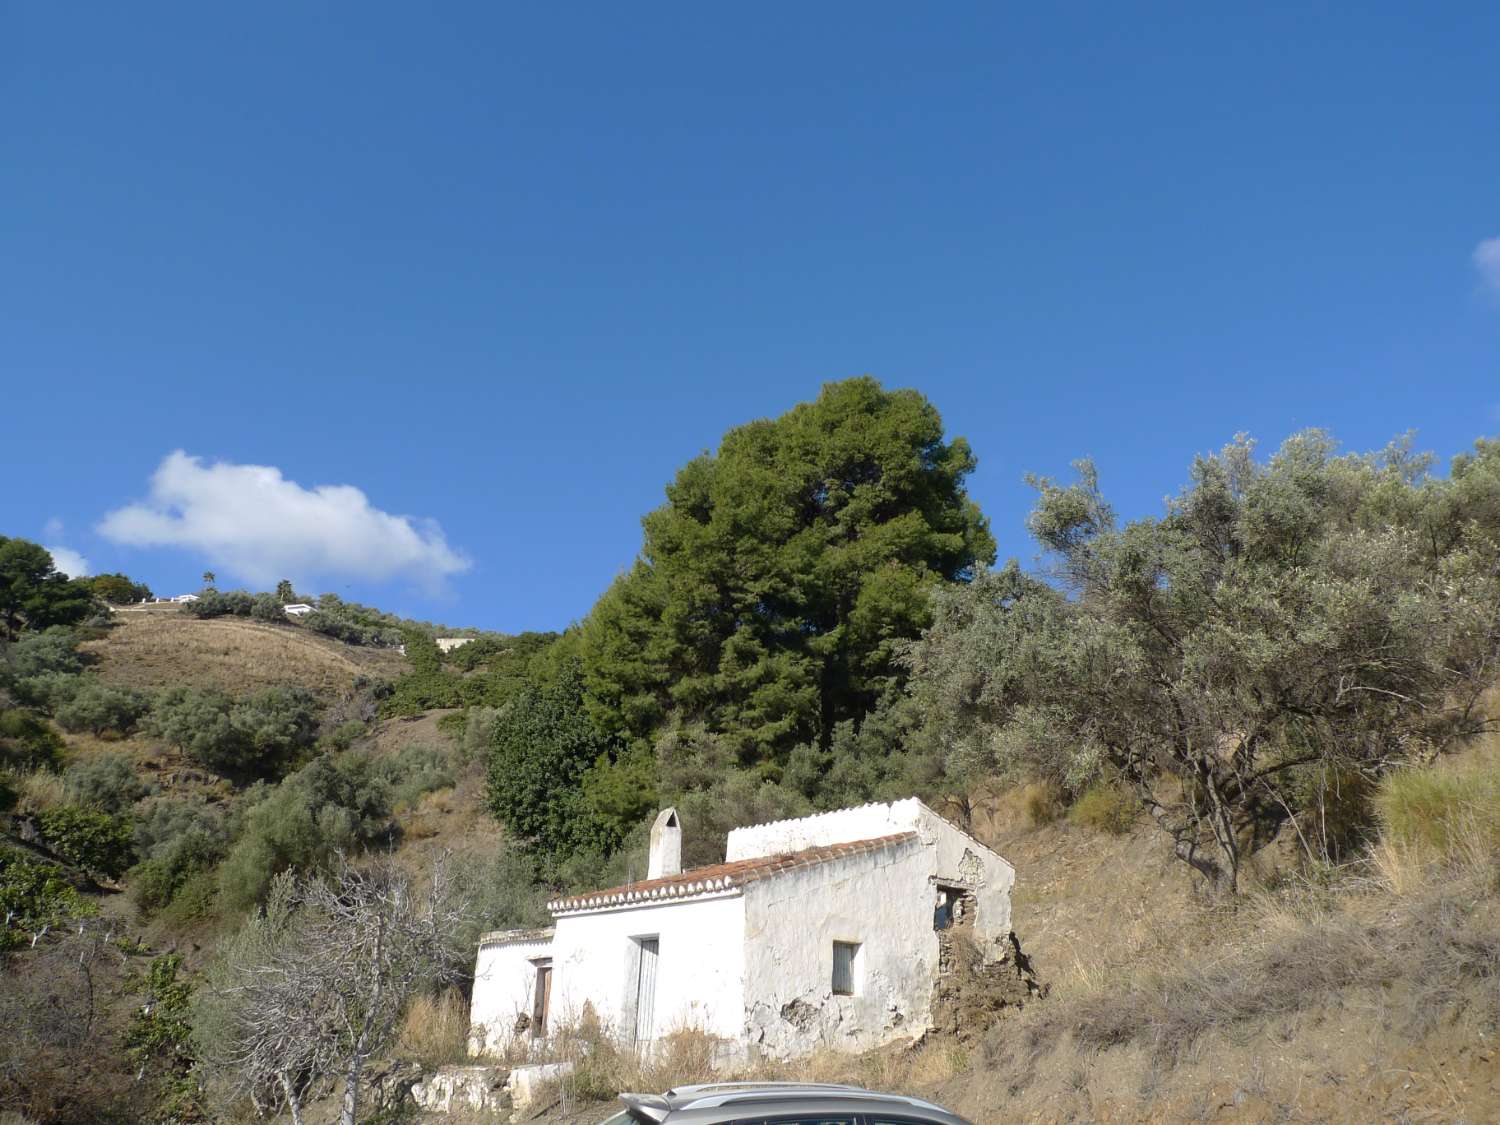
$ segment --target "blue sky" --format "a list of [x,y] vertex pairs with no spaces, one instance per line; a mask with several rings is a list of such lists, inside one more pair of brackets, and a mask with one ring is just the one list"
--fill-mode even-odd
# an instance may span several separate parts
[[1246,429],[1270,446],[1301,426],[1329,426],[1350,449],[1377,447],[1407,428],[1445,457],[1500,429],[1500,243],[1500,110],[1500,5],[895,5],[771,5],[8,5],[0,23],[0,533],[42,539],[175,594],[211,565],[224,583],[286,568],[304,589],[329,590],[414,616],[502,629],[559,627],[581,616],[639,546],[639,523],[677,467],[740,421],[782,412],[829,380],[863,373],[924,391],[981,457],[971,490],[991,518],[1002,554],[1031,558],[1026,471],[1064,475],[1072,458],[1091,454],[1123,514],[1151,512],[1182,483],[1189,459]]

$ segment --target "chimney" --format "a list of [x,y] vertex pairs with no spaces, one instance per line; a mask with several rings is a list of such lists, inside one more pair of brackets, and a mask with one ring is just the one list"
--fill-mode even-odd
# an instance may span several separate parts
[[652,879],[680,874],[682,869],[681,858],[681,831],[679,818],[674,808],[668,808],[661,811],[654,823],[650,835],[650,847],[647,879]]

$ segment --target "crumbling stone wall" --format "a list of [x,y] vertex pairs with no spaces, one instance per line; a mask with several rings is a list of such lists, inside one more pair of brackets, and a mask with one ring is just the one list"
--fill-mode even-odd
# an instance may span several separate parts
[[1007,1009],[1017,1009],[1033,998],[1045,995],[1046,989],[1036,975],[1013,932],[996,948],[986,951],[976,939],[972,896],[963,896],[954,904],[953,924],[939,932],[938,975],[933,994],[931,1025],[933,1033],[967,1044],[978,1040]]

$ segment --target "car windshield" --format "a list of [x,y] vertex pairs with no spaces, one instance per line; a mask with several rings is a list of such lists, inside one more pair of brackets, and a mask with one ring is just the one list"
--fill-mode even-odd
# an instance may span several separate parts
[[629,1113],[624,1110],[611,1116],[601,1123],[601,1125],[636,1125]]

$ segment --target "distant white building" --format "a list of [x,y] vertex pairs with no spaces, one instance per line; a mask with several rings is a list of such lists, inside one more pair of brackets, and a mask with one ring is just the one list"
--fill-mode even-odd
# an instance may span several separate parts
[[471,1008],[471,1048],[477,1053],[502,1050],[516,1036],[538,1037],[591,1011],[623,1042],[639,1045],[686,1027],[707,1031],[735,1049],[786,1058],[828,1046],[855,1052],[922,1035],[930,1027],[944,932],[959,918],[988,963],[1002,960],[1010,930],[1013,868],[996,853],[914,798],[738,829],[729,836],[725,863],[681,872],[681,827],[675,810],[663,810],[653,827],[647,880],[549,903],[555,925],[545,930],[492,932],[480,938]]
[[304,603],[293,603],[288,604],[283,607],[285,613],[290,616],[299,617],[304,616],[314,611],[314,606]]
[[171,601],[175,603],[190,603],[200,601],[199,595],[189,593],[173,597]]
[[471,642],[475,638],[469,637],[453,637],[449,638],[436,638],[436,644],[442,652],[449,652]]

